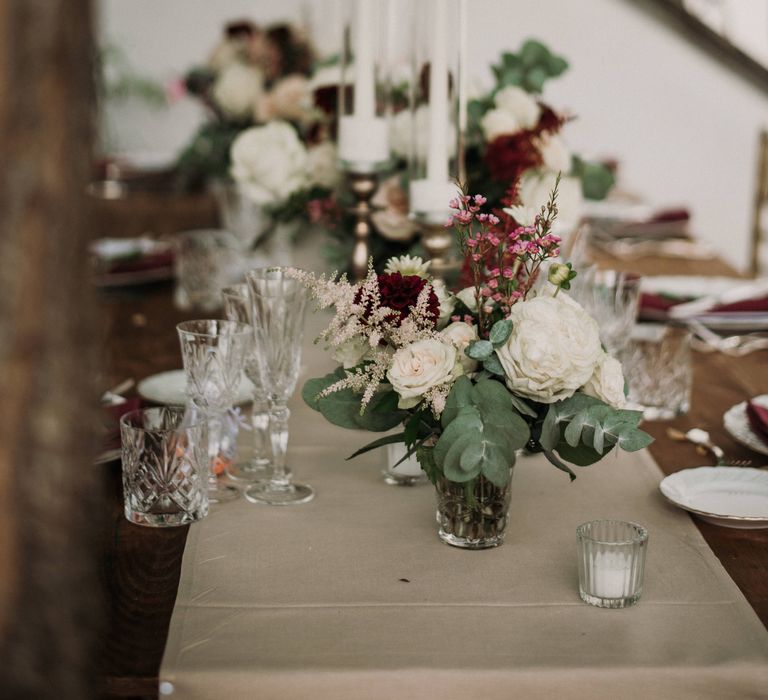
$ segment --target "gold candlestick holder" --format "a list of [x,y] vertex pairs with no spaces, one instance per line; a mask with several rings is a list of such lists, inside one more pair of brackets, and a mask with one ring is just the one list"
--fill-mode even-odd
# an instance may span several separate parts
[[421,243],[431,262],[430,271],[434,278],[444,280],[447,273],[458,268],[460,263],[452,256],[454,235],[451,229],[446,228],[444,224],[421,217],[419,221],[421,236]]
[[355,215],[354,236],[355,240],[351,260],[351,266],[354,279],[359,281],[365,278],[367,274],[370,255],[370,239],[373,229],[371,218],[374,209],[370,201],[376,190],[379,176],[374,172],[348,172],[349,187],[356,201],[355,205],[350,211]]

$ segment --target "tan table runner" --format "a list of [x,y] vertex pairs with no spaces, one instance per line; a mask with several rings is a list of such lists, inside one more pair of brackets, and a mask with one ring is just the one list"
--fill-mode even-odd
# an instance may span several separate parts
[[[515,470],[508,542],[495,550],[465,551],[443,545],[436,536],[433,487],[396,488],[382,483],[377,455],[350,462],[342,460],[366,436],[328,426],[317,414],[297,404],[292,421],[291,463],[297,477],[317,488],[315,501],[299,507],[271,508],[241,501],[214,508],[206,521],[191,527],[161,676],[179,698],[331,698],[335,700],[369,698],[515,698],[555,696],[570,698],[758,698],[768,694],[768,634],[686,515],[665,503],[656,489],[661,475],[648,453],[613,457],[580,472],[574,484],[541,458],[524,458]],[[599,517],[615,517],[642,522],[650,531],[645,590],[638,606],[624,610],[601,610],[582,603],[578,597],[574,529],[580,522]]]

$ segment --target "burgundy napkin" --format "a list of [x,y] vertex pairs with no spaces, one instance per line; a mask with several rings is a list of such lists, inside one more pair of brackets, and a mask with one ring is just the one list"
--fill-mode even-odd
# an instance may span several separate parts
[[743,301],[720,305],[713,307],[709,312],[768,312],[768,295],[762,297],[744,300]]
[[751,401],[747,401],[746,412],[751,429],[767,446],[768,444],[768,409]]
[[109,265],[108,272],[115,273],[134,272],[166,267],[170,267],[173,263],[174,257],[172,249],[161,252],[118,260]]

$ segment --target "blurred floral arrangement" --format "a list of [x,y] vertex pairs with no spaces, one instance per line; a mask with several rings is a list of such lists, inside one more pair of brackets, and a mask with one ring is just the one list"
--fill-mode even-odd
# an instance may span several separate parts
[[[582,198],[603,199],[614,184],[613,172],[600,163],[590,162],[570,153],[560,133],[571,117],[558,112],[540,99],[546,82],[563,74],[569,68],[566,59],[553,53],[541,42],[529,38],[516,53],[506,52],[492,69],[495,81],[490,91],[469,101],[465,139],[465,184],[472,191],[483,191],[491,208],[500,209],[506,204],[508,183],[517,181],[517,224],[531,225],[539,202],[545,201],[558,173],[562,173],[559,188],[560,221],[569,226],[575,225],[580,217]],[[372,203],[379,208],[373,215],[373,223],[384,242],[373,251],[376,266],[390,255],[420,252],[415,243],[417,227],[409,217],[407,177],[407,160],[412,148],[427,149],[428,107],[417,107],[413,115],[408,108],[409,85],[404,82],[393,86],[393,115],[391,129],[391,147],[397,163],[392,173],[382,181]],[[342,251],[349,246],[340,230],[337,234]],[[420,91],[428,89],[426,72],[420,80]],[[340,252],[337,263],[344,259],[344,252]],[[411,143],[415,132],[416,144]]]
[[[596,321],[565,292],[576,274],[570,264],[551,262],[559,253],[560,239],[552,231],[557,214],[558,179],[530,225],[518,225],[510,214],[500,217],[483,210],[487,197],[463,195],[451,202],[453,227],[471,284],[453,294],[429,274],[430,263],[408,256],[390,259],[381,275],[371,267],[367,279],[357,284],[300,271],[293,273],[309,287],[320,308],[335,307],[335,316],[321,336],[341,366],[329,375],[306,382],[303,392],[305,401],[332,423],[343,427],[383,432],[402,425],[403,431],[375,441],[355,453],[402,441],[436,486],[440,480],[466,484],[470,492],[483,479],[501,489],[520,448],[543,452],[552,464],[576,478],[568,463],[584,466],[597,462],[616,446],[631,452],[647,446],[652,439],[637,427],[642,414],[623,409],[625,398],[621,364],[602,349]],[[521,207],[514,187],[509,202]]]
[[242,194],[254,203],[266,207],[275,220],[289,220],[298,217],[321,219],[330,208],[327,202],[338,182],[335,146],[330,138],[333,116],[315,104],[315,90],[311,78],[315,62],[312,47],[299,30],[285,23],[262,28],[247,20],[226,24],[223,35],[204,65],[193,68],[184,78],[184,88],[204,105],[209,117],[180,155],[176,167],[180,187],[194,189],[213,182],[234,182]]

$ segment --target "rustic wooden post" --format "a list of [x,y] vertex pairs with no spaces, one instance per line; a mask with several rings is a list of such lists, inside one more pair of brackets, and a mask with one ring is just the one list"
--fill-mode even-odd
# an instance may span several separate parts
[[93,665],[100,606],[94,554],[102,509],[97,506],[101,496],[96,469],[89,464],[94,449],[96,348],[92,294],[88,282],[85,250],[89,235],[84,190],[89,171],[93,113],[91,3],[87,0],[3,0],[0,4],[0,316],[0,684],[0,695],[10,698],[87,698],[95,695],[97,669]]

